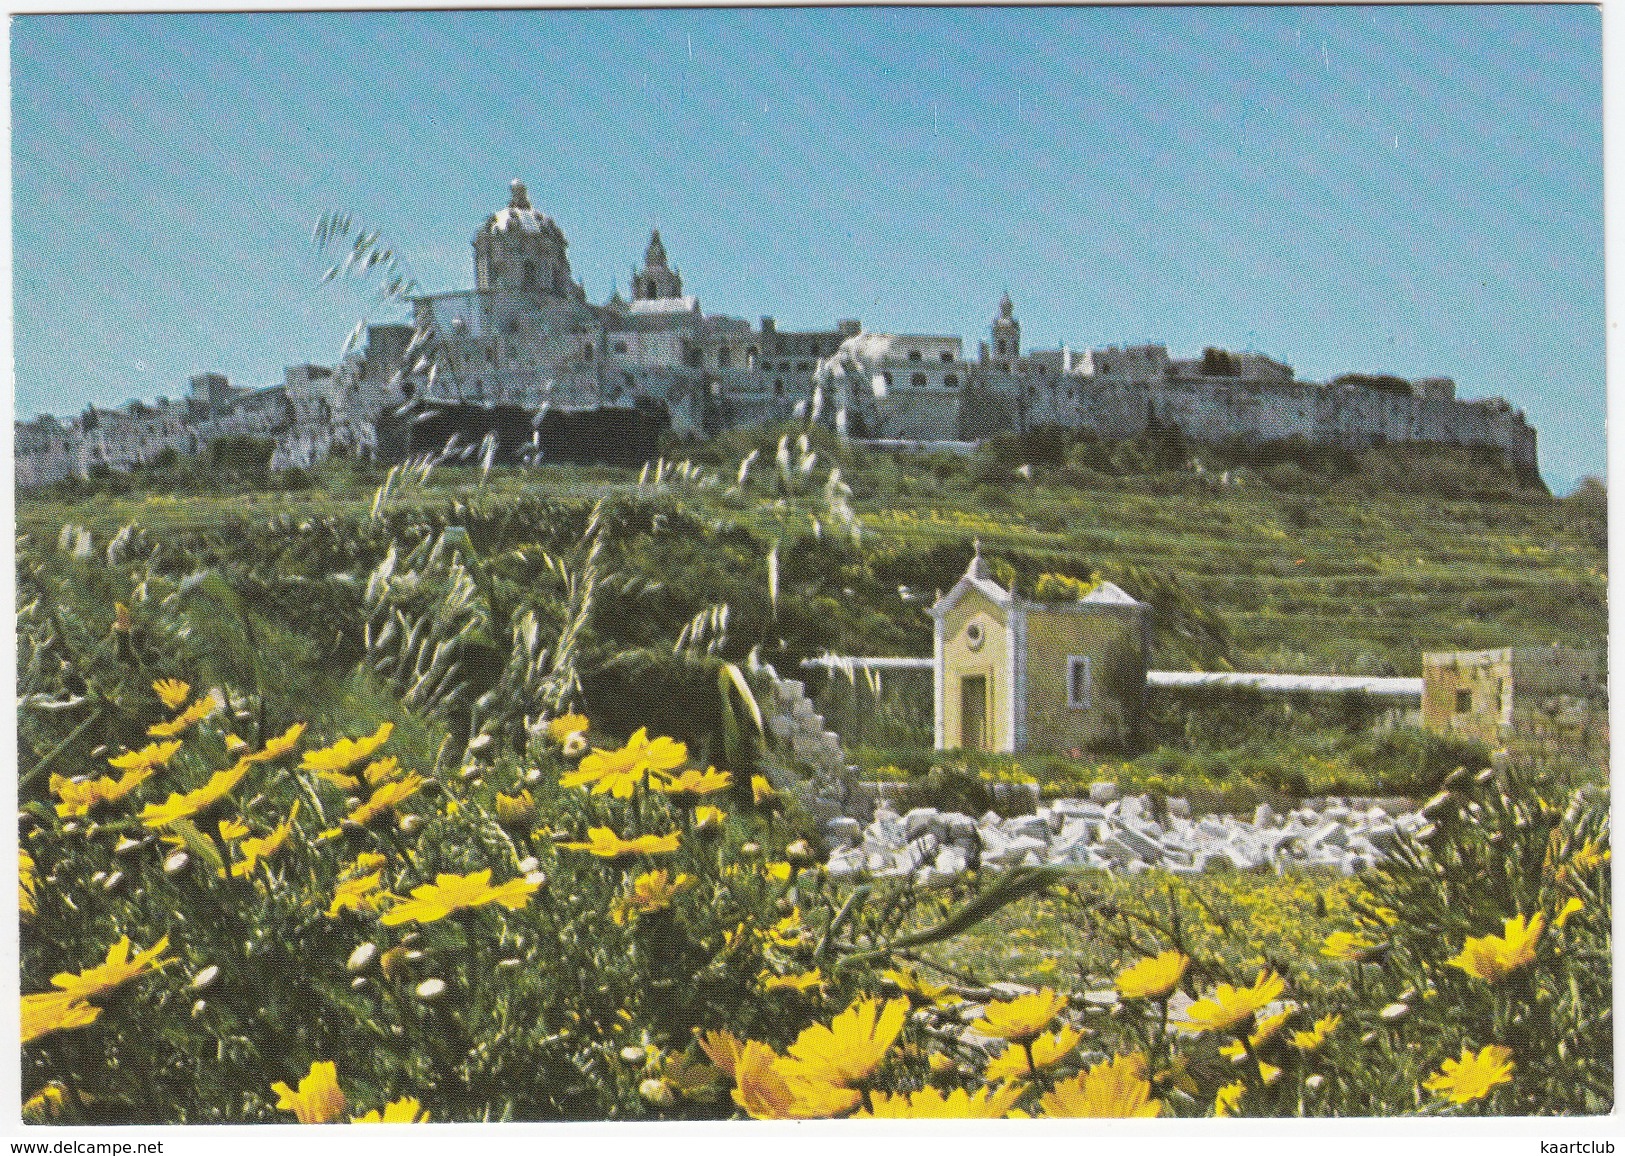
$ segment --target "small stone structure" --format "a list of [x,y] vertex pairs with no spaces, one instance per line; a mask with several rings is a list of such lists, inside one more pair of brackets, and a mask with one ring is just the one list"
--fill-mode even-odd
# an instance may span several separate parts
[[1473,739],[1496,747],[1515,737],[1587,747],[1606,733],[1606,708],[1600,654],[1595,650],[1557,646],[1429,653],[1423,655],[1422,721],[1427,730]]
[[935,745],[938,750],[959,748],[1013,753],[1031,749],[1059,752],[1111,742],[1135,742],[1142,726],[1152,610],[1111,583],[1101,582],[1081,600],[1049,603],[1027,601],[1000,586],[978,552],[957,584],[934,605]]

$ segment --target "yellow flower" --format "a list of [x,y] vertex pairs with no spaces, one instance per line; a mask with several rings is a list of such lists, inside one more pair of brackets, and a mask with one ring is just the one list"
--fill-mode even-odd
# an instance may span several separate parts
[[1230,1118],[1239,1115],[1241,1102],[1246,1089],[1243,1082],[1234,1082],[1220,1088],[1216,1093],[1214,1107],[1214,1115],[1218,1118]]
[[751,782],[753,801],[756,806],[776,809],[782,805],[778,792],[774,789],[766,778],[761,775],[754,775]]
[[[984,1080],[989,1081],[1009,1079],[1029,1074],[1032,1070],[1050,1067],[1071,1053],[1082,1040],[1081,1032],[1069,1024],[1063,1024],[1057,1031],[1040,1035],[1026,1045],[1010,1044],[988,1062],[984,1071]],[[1029,1065],[1028,1048],[1033,1062]]]
[[274,737],[267,741],[264,750],[243,756],[246,762],[253,763],[271,761],[292,751],[306,729],[306,723],[294,723],[282,735]]
[[1296,1031],[1290,1041],[1292,1046],[1302,1051],[1312,1051],[1318,1049],[1330,1033],[1341,1023],[1341,1015],[1332,1015],[1315,1021],[1311,1029]]
[[694,828],[697,833],[709,833],[720,831],[726,822],[726,813],[717,807],[707,805],[698,807],[694,813]]
[[853,1119],[918,1118],[1004,1118],[1026,1088],[1021,1083],[1007,1083],[996,1087],[985,1085],[972,1094],[960,1087],[946,1095],[932,1086],[908,1094],[873,1093],[871,1109],[856,1113]]
[[1046,1116],[1054,1117],[1126,1118],[1159,1116],[1162,1108],[1161,1102],[1151,1098],[1145,1057],[1137,1054],[1117,1056],[1056,1085],[1039,1100]]
[[882,977],[894,983],[914,1004],[941,1007],[950,1007],[962,1001],[952,992],[948,986],[931,983],[925,980],[912,968],[902,970],[888,969],[882,973]]
[[630,896],[617,900],[618,905],[612,912],[618,924],[638,915],[650,915],[670,907],[676,895],[692,887],[697,880],[685,873],[679,873],[674,880],[664,868],[639,875],[632,883]]
[[718,1031],[696,1032],[697,1042],[712,1064],[730,1079],[734,1079],[737,1061],[743,1047],[741,1041],[729,1031]]
[[510,826],[520,826],[531,823],[535,818],[537,813],[534,798],[528,790],[521,790],[517,795],[509,796],[499,792],[495,796],[494,805],[497,818],[500,823]]
[[361,780],[355,776],[344,773],[324,770],[315,772],[315,777],[321,781],[346,792],[359,790]]
[[167,722],[155,724],[148,728],[148,736],[163,738],[172,738],[225,707],[224,699],[218,690],[212,690],[206,695],[202,696],[183,712]]
[[329,918],[335,918],[342,912],[347,910],[364,911],[377,910],[380,903],[386,896],[382,894],[375,894],[380,886],[381,872],[374,872],[368,875],[341,881],[336,886],[334,898],[327,912]]
[[972,1030],[985,1036],[1007,1039],[1016,1043],[1023,1043],[1037,1037],[1067,1005],[1068,997],[1046,987],[1035,993],[1024,994],[1007,1001],[994,1002],[987,1005],[981,1018],[970,1025]]
[[788,861],[775,861],[762,864],[763,874],[770,880],[781,883],[789,881],[793,873],[793,869]]
[[571,713],[552,720],[548,724],[549,735],[554,741],[562,744],[572,735],[584,733],[590,725],[587,717],[577,713]]
[[250,828],[239,818],[221,819],[218,824],[219,834],[223,842],[231,842],[248,835]]
[[21,996],[21,1043],[27,1044],[52,1032],[85,1026],[95,1021],[102,1010],[78,1000],[64,992],[46,992]]
[[1366,962],[1373,948],[1378,945],[1354,932],[1339,931],[1328,934],[1320,950],[1321,955],[1328,958],[1352,962]]
[[1526,922],[1523,915],[1505,919],[1503,936],[1468,937],[1460,954],[1447,962],[1474,977],[1493,983],[1534,960],[1536,947],[1544,926],[1545,914],[1538,912]]
[[785,1072],[786,1064],[768,1045],[749,1040],[742,1047],[736,1059],[734,1073],[736,1085],[732,1098],[752,1117],[760,1119],[797,1119],[826,1118],[848,1112],[860,1102],[861,1094],[857,1089],[847,1088]]
[[814,1024],[803,1030],[787,1051],[794,1065],[787,1065],[790,1073],[817,1082],[848,1086],[866,1078],[876,1070],[904,1025],[910,1006],[907,999],[899,998],[882,1004],[877,1000],[860,998],[828,1025]]
[[649,741],[646,728],[640,728],[620,750],[612,751],[595,748],[581,762],[578,770],[562,777],[559,784],[567,788],[592,784],[592,794],[609,793],[619,799],[630,799],[646,774],[666,772],[680,765],[687,757],[686,745],[664,736]]
[[28,917],[37,914],[37,872],[35,860],[26,850],[19,849],[19,910],[21,915]]
[[416,793],[428,781],[421,776],[409,773],[402,779],[385,783],[376,788],[370,798],[353,809],[347,817],[348,822],[364,827]]
[[393,729],[393,723],[385,722],[372,735],[357,739],[342,738],[328,747],[306,752],[300,765],[303,770],[341,772],[371,755],[388,740]]
[[384,781],[392,779],[399,773],[399,760],[394,755],[368,763],[363,773],[366,782],[371,786],[375,786]]
[[803,995],[815,989],[821,990],[825,982],[820,969],[815,967],[812,971],[800,974],[777,976],[764,970],[758,978],[762,992],[793,991]]
[[729,788],[732,782],[731,774],[709,766],[704,772],[691,769],[674,776],[662,774],[651,775],[650,782],[655,789],[667,795],[674,804],[685,807],[694,806],[701,797]]
[[85,781],[74,781],[52,774],[49,784],[51,789],[62,801],[55,808],[60,817],[74,817],[88,815],[91,809],[100,804],[120,801],[155,773],[152,767],[139,767],[127,771],[117,779],[107,776]]
[[170,960],[160,958],[169,941],[166,935],[151,948],[131,956],[132,944],[128,936],[121,936],[120,940],[109,948],[104,962],[77,973],[60,973],[52,977],[52,984],[71,1001],[86,1001],[98,998],[132,980],[166,965]]
[[[1281,1028],[1296,1012],[1296,1007],[1289,1007],[1257,1022],[1254,1030],[1249,1037],[1247,1043],[1255,1049],[1261,1046],[1275,1036]],[[1247,1053],[1241,1041],[1237,1040],[1220,1048],[1220,1054],[1238,1062]]]
[[142,810],[139,816],[142,823],[151,828],[163,827],[179,819],[191,817],[220,801],[235,787],[248,771],[249,764],[240,760],[232,769],[216,772],[204,786],[184,794],[171,794],[163,804],[150,804]]
[[1440,1070],[1423,1082],[1424,1088],[1455,1104],[1463,1104],[1483,1098],[1496,1086],[1511,1081],[1514,1067],[1511,1048],[1501,1045],[1488,1045],[1475,1054],[1464,1046],[1459,1059],[1444,1059]]
[[153,683],[152,687],[166,708],[172,711],[181,707],[187,700],[191,689],[188,683],[175,679],[161,679]]
[[511,910],[518,910],[527,905],[532,895],[540,886],[540,881],[519,877],[495,887],[490,886],[491,869],[484,869],[467,875],[438,874],[434,884],[426,884],[413,889],[412,899],[401,902],[383,914],[380,922],[387,926],[395,926],[410,921],[429,923],[443,918],[457,910],[470,909],[496,903]]
[[112,768],[118,770],[153,769],[166,766],[183,744],[179,739],[170,741],[150,743],[139,750],[112,757],[107,760]]
[[1284,979],[1267,970],[1261,971],[1253,986],[1246,988],[1236,988],[1222,982],[1211,996],[1194,1002],[1187,1011],[1187,1020],[1177,1026],[1189,1032],[1229,1031],[1242,1026],[1250,1026],[1254,1015],[1280,996],[1284,990]]
[[301,1080],[296,1091],[283,1082],[274,1083],[270,1089],[279,1096],[277,1108],[293,1111],[300,1124],[325,1124],[334,1122],[342,1116],[347,1106],[345,1097],[337,1082],[335,1062],[313,1062],[307,1076]]
[[[53,1082],[46,1085],[37,1093],[22,1104],[22,1111],[24,1118],[34,1121],[59,1118],[66,1097],[65,1090],[61,1084]],[[90,1098],[81,1092],[81,1100]]]
[[558,844],[561,848],[587,851],[596,856],[609,859],[615,859],[634,854],[654,854],[675,852],[680,844],[680,833],[674,831],[664,836],[646,835],[623,841],[610,827],[595,827],[589,829],[586,842],[567,842]]
[[1584,904],[1579,898],[1570,897],[1553,921],[1553,926],[1558,929],[1562,929],[1570,918],[1584,909]]
[[380,1112],[376,1109],[351,1119],[352,1124],[368,1124],[417,1123],[428,1122],[430,1116],[415,1097],[404,1097],[389,1104]]
[[244,838],[238,848],[244,856],[243,860],[232,865],[231,872],[234,877],[245,877],[251,874],[261,859],[265,859],[275,854],[290,836],[293,822],[299,810],[299,801],[295,800],[287,819],[276,827],[270,834],[261,838]]
[[781,948],[790,949],[798,946],[810,939],[810,931],[803,926],[799,908],[794,908],[771,928],[761,933],[763,938],[772,944]]
[[1160,999],[1170,994],[1181,980],[1190,963],[1189,958],[1179,951],[1166,951],[1153,958],[1144,959],[1126,969],[1117,976],[1115,983],[1118,993],[1125,998]]

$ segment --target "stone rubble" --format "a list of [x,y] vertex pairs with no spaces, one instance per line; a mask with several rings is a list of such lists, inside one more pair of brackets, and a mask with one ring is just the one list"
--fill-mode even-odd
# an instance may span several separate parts
[[1193,816],[1188,800],[1173,797],[1156,809],[1148,795],[1121,796],[1113,783],[1095,783],[1087,799],[1059,798],[1031,813],[1003,817],[991,811],[979,818],[922,806],[900,815],[883,801],[866,827],[846,815],[825,822],[823,836],[831,849],[826,868],[834,878],[911,876],[921,885],[944,881],[975,867],[997,870],[1019,866],[1060,866],[1134,874],[1157,868],[1177,874],[1197,874],[1216,869],[1279,874],[1290,869],[1329,868],[1349,876],[1379,863],[1404,834],[1425,837],[1426,817],[1407,799],[1307,799],[1283,815],[1267,804],[1260,804],[1250,819],[1229,815]]

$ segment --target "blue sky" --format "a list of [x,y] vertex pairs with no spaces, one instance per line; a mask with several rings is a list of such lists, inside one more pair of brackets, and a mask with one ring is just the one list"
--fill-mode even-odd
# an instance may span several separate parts
[[273,384],[286,364],[334,361],[358,318],[384,320],[361,285],[322,285],[309,230],[324,209],[342,208],[385,233],[429,292],[472,284],[471,235],[518,176],[567,233],[573,266],[594,302],[608,298],[658,224],[673,262],[708,310],[809,328],[856,316],[873,329],[984,336],[1001,290],[1010,289],[1030,348],[1163,341],[1180,357],[1213,345],[1270,353],[1312,380],[1351,370],[1456,377],[1462,397],[1505,395],[1540,429],[1543,472],[1558,493],[1605,466],[1604,304],[1600,17],[1593,7],[1442,7],[1403,8],[853,9],[21,16],[11,23],[16,404],[20,416],[183,393],[191,373],[218,369],[240,384]]

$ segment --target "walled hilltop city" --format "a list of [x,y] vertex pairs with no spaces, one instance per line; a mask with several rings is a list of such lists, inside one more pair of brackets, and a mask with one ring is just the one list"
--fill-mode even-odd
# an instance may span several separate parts
[[306,467],[335,451],[380,454],[379,419],[425,403],[458,402],[521,413],[638,411],[681,433],[705,433],[810,417],[855,438],[920,442],[976,440],[997,433],[1057,425],[1112,438],[1134,437],[1153,427],[1177,427],[1191,439],[1265,441],[1295,437],[1352,448],[1407,441],[1497,447],[1520,469],[1536,475],[1536,432],[1505,399],[1457,400],[1454,380],[1348,374],[1323,383],[1296,380],[1292,367],[1260,354],[1209,349],[1192,360],[1174,359],[1163,345],[1026,350],[1013,301],[1007,293],[972,358],[958,336],[870,332],[857,320],[839,320],[829,329],[786,331],[765,315],[759,322],[704,312],[669,259],[658,230],[630,277],[630,301],[616,291],[603,306],[590,304],[572,272],[558,223],[532,206],[524,183],[514,181],[508,204],[490,216],[474,236],[474,289],[412,298],[412,324],[371,324],[363,347],[332,366],[302,364],[286,368],[283,383],[259,389],[236,387],[217,372],[193,376],[188,397],[89,409],[68,420],[45,416],[16,424],[16,482],[23,489],[106,468],[125,471],[169,451],[192,453],[222,435],[243,434],[275,440],[273,468]]

